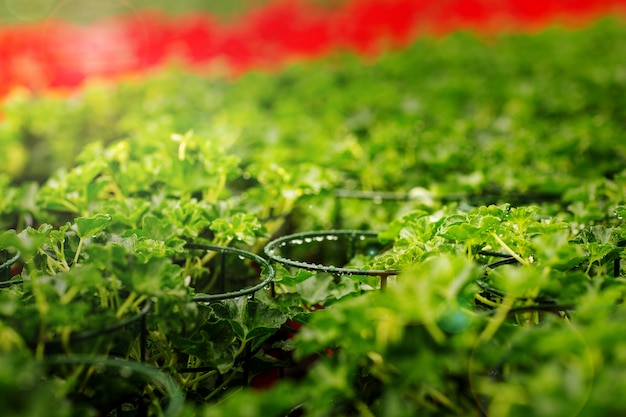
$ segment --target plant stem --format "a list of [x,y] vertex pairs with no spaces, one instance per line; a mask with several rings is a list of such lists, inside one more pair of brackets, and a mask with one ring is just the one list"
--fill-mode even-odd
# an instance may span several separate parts
[[233,380],[237,372],[234,368],[226,379],[217,387],[203,399],[206,401],[210,401],[209,400],[216,395]]
[[484,297],[480,294],[476,294],[475,297],[478,301],[482,303],[491,307],[498,307],[499,305],[498,303],[488,299]]
[[129,307],[132,305],[135,300],[137,296],[137,294],[133,292],[128,296],[124,302],[118,309],[116,313],[116,318],[121,318]]
[[457,413],[459,412],[458,408],[454,404],[449,398],[440,391],[430,386],[424,386],[424,388],[433,399],[448,409]]
[[58,250],[55,246],[55,251],[58,259],[59,259],[62,266],[64,270],[69,271],[70,267],[67,263],[67,262],[65,258],[65,245],[64,240],[60,240],[60,247]]
[[59,300],[61,304],[69,304],[79,292],[79,288],[75,286],[69,289]]
[[38,340],[36,348],[36,359],[43,359],[45,348],[45,336],[47,324],[47,319],[50,308],[44,293],[41,290],[39,284],[39,279],[36,274],[33,274],[31,278],[33,292],[35,300],[35,304],[40,317]]
[[51,275],[55,275],[59,271],[66,270],[66,271],[70,269],[67,263],[62,264],[47,252],[39,247],[38,253],[45,256],[46,262],[47,272]]
[[77,265],[78,261],[82,248],[84,244],[84,238],[81,237],[79,240],[78,246],[73,260],[73,264],[71,265]]
[[441,329],[437,323],[438,322],[431,320],[425,321],[425,326],[431,336],[435,341],[437,343],[441,345],[445,344],[446,338],[445,333]]
[[376,417],[373,413],[369,408],[366,403],[362,402],[364,401],[359,400],[356,404],[356,407],[359,413],[362,417]]
[[525,260],[518,254],[509,247],[495,232],[490,232],[491,236],[495,238],[505,251],[518,261],[520,264],[524,265],[528,265],[528,261]]
[[209,203],[213,204],[217,203],[219,197],[226,183],[226,175],[222,169],[219,174],[219,178],[218,183],[216,187],[211,189],[207,191],[206,199]]
[[515,297],[508,295],[504,298],[500,308],[496,312],[493,318],[488,324],[487,326],[479,336],[478,339],[479,342],[484,342],[490,340],[495,334],[505,320],[515,300]]
[[199,373],[201,374],[200,375],[188,381],[186,381],[186,386],[189,387],[196,388],[195,385],[204,380],[208,378],[217,374],[217,370],[211,370],[213,371]]
[[234,357],[235,358],[239,357],[239,355],[243,353],[245,349],[247,342],[248,341],[244,338],[241,342],[241,344],[238,350],[235,352]]

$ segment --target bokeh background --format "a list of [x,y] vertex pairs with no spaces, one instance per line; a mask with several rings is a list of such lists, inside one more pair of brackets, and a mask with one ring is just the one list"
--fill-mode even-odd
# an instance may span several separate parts
[[88,79],[113,79],[140,74],[169,64],[208,74],[228,72],[235,75],[253,68],[275,69],[295,60],[309,59],[335,51],[352,51],[364,55],[375,55],[389,48],[401,47],[417,37],[427,35],[440,36],[453,31],[468,30],[487,36],[505,31],[532,31],[550,25],[581,26],[603,15],[626,15],[626,0],[276,0],[188,0],[175,2],[158,0],[0,0],[0,97],[16,89],[26,89],[34,92],[67,90],[81,85]]

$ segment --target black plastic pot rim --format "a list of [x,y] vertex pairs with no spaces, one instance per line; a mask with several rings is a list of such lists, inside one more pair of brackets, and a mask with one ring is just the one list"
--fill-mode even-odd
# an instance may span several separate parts
[[504,192],[463,193],[438,195],[434,194],[429,194],[425,195],[421,193],[414,194],[410,192],[376,191],[369,191],[340,189],[335,191],[334,195],[338,198],[379,201],[385,201],[408,202],[412,201],[417,202],[430,199],[443,202],[472,201],[494,201],[500,199],[506,199],[518,202],[550,202],[558,200],[563,196],[559,193],[541,192]]
[[136,314],[126,319],[120,321],[112,325],[99,330],[86,331],[74,334],[70,336],[70,341],[73,342],[84,340],[103,335],[111,333],[139,320],[143,317],[147,315],[152,310],[153,304],[153,300],[148,299],[150,300],[146,300],[141,310]]
[[256,262],[263,267],[267,274],[266,278],[261,282],[253,286],[245,288],[240,290],[216,294],[205,294],[195,296],[191,299],[195,302],[205,302],[216,301],[235,298],[251,295],[271,284],[275,276],[275,270],[267,260],[260,256],[251,252],[231,247],[205,244],[188,243],[186,246],[187,249],[191,249],[234,254]]
[[18,252],[11,258],[5,261],[4,263],[0,264],[0,271],[2,271],[10,267],[20,258],[21,254]]
[[[100,329],[92,330],[87,330],[74,333],[71,333],[69,337],[69,342],[78,342],[87,340],[112,333],[140,320],[152,311],[153,304],[153,300],[150,299],[145,301],[140,311],[132,316]],[[64,341],[57,339],[45,341],[45,346],[51,346],[62,345]]]
[[[476,281],[477,285],[485,292],[492,295],[500,298],[504,298],[510,294],[494,287],[484,280],[480,279]],[[520,297],[516,297],[517,300],[525,302],[530,301],[536,302],[542,305],[548,306],[555,306],[559,304],[556,300],[547,298],[536,298]]]
[[[3,272],[8,269],[12,267],[21,257],[21,253],[17,251],[17,253],[7,260],[0,265],[0,272]],[[24,280],[12,280],[11,279],[4,281],[0,281],[0,288],[4,288],[9,287],[13,285],[19,284],[24,282]]]
[[9,287],[13,285],[21,284],[25,282],[23,279],[19,279],[21,280],[13,280],[0,282],[0,288],[5,288]]
[[175,417],[183,410],[185,397],[181,389],[176,383],[172,377],[156,368],[146,364],[121,358],[97,356],[78,354],[70,355],[55,355],[46,357],[43,361],[44,365],[52,366],[73,365],[90,365],[110,368],[119,369],[121,374],[125,370],[145,376],[147,380],[159,383],[167,393],[169,399],[169,403],[167,407],[163,412],[163,417]]
[[320,242],[326,240],[337,240],[341,237],[349,237],[355,239],[376,238],[379,233],[375,231],[368,231],[339,229],[339,230],[318,231],[297,233],[283,236],[272,241],[267,244],[264,249],[265,254],[273,261],[285,265],[311,271],[328,273],[338,275],[377,276],[385,277],[399,274],[401,270],[387,270],[365,269],[347,268],[330,265],[313,264],[286,258],[277,254],[276,250],[281,247],[304,243]]

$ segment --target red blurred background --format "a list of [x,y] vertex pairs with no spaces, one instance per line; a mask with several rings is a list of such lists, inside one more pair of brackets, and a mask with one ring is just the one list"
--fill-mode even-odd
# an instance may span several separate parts
[[533,31],[551,24],[574,26],[583,25],[605,15],[626,16],[626,0],[351,0],[321,1],[289,0],[245,2],[228,14],[192,9],[182,13],[164,9],[139,7],[127,1],[97,2],[93,0],[0,0],[4,5],[0,18],[0,97],[17,87],[36,92],[51,90],[64,91],[80,86],[85,80],[97,78],[113,80],[173,63],[186,69],[208,73],[223,71],[235,74],[254,68],[274,69],[294,60],[312,58],[337,50],[348,50],[373,56],[386,48],[400,47],[418,37],[426,35],[440,36],[455,30],[466,29],[487,35],[504,31]]

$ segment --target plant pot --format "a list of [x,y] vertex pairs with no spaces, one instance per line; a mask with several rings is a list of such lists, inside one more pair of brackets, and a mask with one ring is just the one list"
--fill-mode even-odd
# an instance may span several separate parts
[[296,268],[319,273],[324,273],[339,276],[379,277],[379,284],[381,289],[385,288],[389,276],[397,275],[400,270],[386,270],[370,269],[366,267],[351,266],[347,265],[355,256],[360,255],[371,257],[379,253],[382,248],[376,239],[378,232],[372,231],[346,230],[331,230],[327,231],[297,233],[281,237],[270,242],[266,245],[264,250],[266,254],[272,261],[287,267]]
[[[388,278],[399,273],[399,270],[380,270],[366,267],[366,262],[383,249],[377,239],[378,233],[373,231],[345,230],[328,230],[290,234],[271,241],[265,246],[264,251],[270,260],[294,272],[296,276],[304,276],[307,282],[306,287],[316,293],[316,285],[334,287],[340,295],[347,296],[351,295],[342,291],[352,288],[356,292],[361,292],[366,286],[371,290],[377,287],[382,291],[386,287]],[[307,371],[318,359],[317,354],[295,362],[290,352],[277,351],[277,356],[289,363],[279,374],[275,372],[264,375],[258,382],[258,387],[263,388],[271,385],[281,378],[290,378],[297,379],[305,375]],[[303,308],[310,314],[326,307],[324,301],[310,299],[304,290],[298,294],[303,302]],[[289,320],[283,326],[280,334],[285,341],[295,336],[304,324]],[[333,349],[328,349],[320,355],[333,356]],[[282,297],[282,290],[277,287],[274,296]],[[301,274],[297,271],[308,271],[312,274]],[[302,283],[294,285],[297,292],[298,287]],[[361,261],[363,266],[358,266]],[[285,284],[284,279],[280,284]]]
[[206,291],[196,292],[191,299],[195,306],[195,313],[179,321],[179,328],[157,329],[154,334],[161,334],[166,340],[148,339],[149,346],[154,352],[147,355],[167,367],[174,367],[190,396],[201,402],[216,399],[234,387],[247,386],[251,376],[250,362],[253,356],[261,351],[263,341],[277,331],[286,319],[263,302],[254,298],[259,291],[270,291],[275,272],[270,263],[259,255],[237,248],[203,244],[187,244],[188,256],[209,256],[204,268],[206,276],[197,277],[196,286],[205,287]]
[[[221,255],[214,266],[217,273],[216,281],[211,294],[198,294],[193,297],[193,301],[200,302],[209,302],[235,298],[245,296],[253,296],[255,292],[264,289],[268,289],[274,278],[275,271],[269,262],[260,256],[250,252],[236,248],[213,245],[195,244],[189,244],[185,247],[191,251],[217,252]],[[247,282],[252,275],[252,280],[258,281],[257,279],[263,270],[266,272],[266,277],[259,282]],[[229,260],[225,255],[235,255]],[[241,276],[236,276],[238,274],[246,275],[242,281]],[[238,271],[233,272],[233,268],[238,268]],[[246,260],[250,263],[241,262]]]

